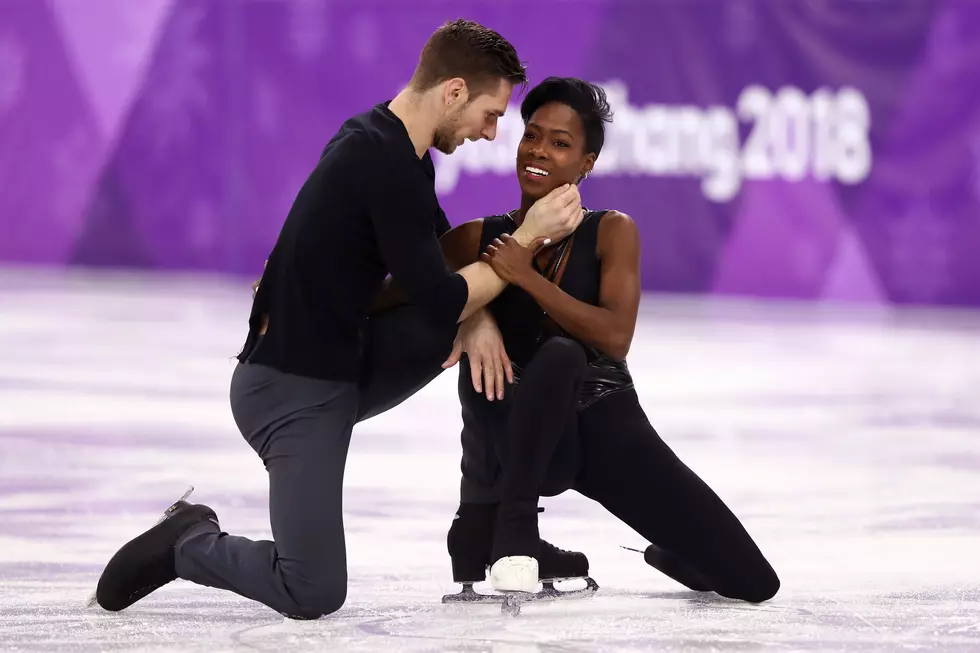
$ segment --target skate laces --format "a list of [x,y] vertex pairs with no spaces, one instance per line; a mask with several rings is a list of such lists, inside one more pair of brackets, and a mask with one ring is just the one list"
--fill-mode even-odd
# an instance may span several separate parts
[[[569,555],[576,555],[578,552],[562,549],[539,537],[540,545],[547,553],[558,556]],[[538,507],[537,510],[539,514],[545,511],[544,507]]]
[[553,555],[559,556],[568,555],[572,555],[576,552],[562,549],[543,539],[540,539],[540,545],[544,549],[549,553]]

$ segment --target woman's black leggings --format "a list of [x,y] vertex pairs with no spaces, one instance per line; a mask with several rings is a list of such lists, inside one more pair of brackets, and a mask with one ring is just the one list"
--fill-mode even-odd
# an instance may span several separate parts
[[577,425],[574,408],[586,367],[586,358],[583,348],[573,341],[563,338],[551,338],[541,346],[534,358],[523,371],[506,417],[507,426],[499,431],[498,459],[508,461],[500,468],[500,505],[497,514],[492,554],[493,561],[505,556],[535,555],[539,548],[538,501],[543,492],[549,472],[556,473],[559,466],[548,470],[562,440],[574,444]]
[[[577,427],[565,428],[556,440],[553,426],[564,421],[548,409],[561,403],[555,389],[568,389],[569,374],[585,357],[580,345],[562,337],[558,346],[543,347],[551,374],[523,375],[515,395],[518,403],[528,408],[526,423],[534,428],[520,428],[520,438],[513,431],[506,436],[507,447],[492,447],[498,452],[499,476],[483,469],[482,479],[498,477],[497,493],[504,494],[504,485],[518,485],[508,467],[545,486],[565,482],[566,489],[574,489],[597,502],[653,544],[658,568],[692,589],[714,591],[723,596],[754,602],[769,600],[779,590],[779,578],[738,519],[711,488],[673,453],[649,422],[632,388],[606,396],[578,414]],[[464,438],[464,464],[467,459],[466,447],[478,444],[471,434]],[[540,394],[539,411],[531,410]],[[513,426],[513,406],[507,424]],[[546,415],[552,428],[543,423]],[[490,430],[482,430],[490,438]]]
[[640,406],[636,393],[631,390],[606,396],[580,414],[581,465],[574,489],[599,503],[660,550],[661,570],[693,589],[712,590],[725,597],[756,602],[769,600],[779,590],[779,578],[738,519],[711,488],[678,458],[652,427]]

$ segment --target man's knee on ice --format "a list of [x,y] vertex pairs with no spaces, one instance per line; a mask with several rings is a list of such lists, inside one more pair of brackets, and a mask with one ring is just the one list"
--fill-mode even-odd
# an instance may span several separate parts
[[289,590],[296,605],[295,614],[286,614],[289,618],[310,620],[331,614],[339,610],[346,601],[346,581],[333,578],[324,578],[313,582],[305,583],[301,586],[290,587]]

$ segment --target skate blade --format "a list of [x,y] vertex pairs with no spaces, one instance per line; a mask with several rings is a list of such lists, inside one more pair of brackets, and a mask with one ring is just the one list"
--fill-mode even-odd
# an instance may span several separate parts
[[[194,490],[194,486],[191,484],[181,497],[172,503],[163,513],[159,519],[155,522],[151,528],[156,526],[163,522],[174,510],[176,506],[179,502],[184,501],[191,495]],[[97,606],[97,590],[92,592],[86,604],[87,609]]]
[[[454,594],[448,594],[442,597],[442,604],[461,603],[465,604],[478,603],[500,603],[502,613],[514,615],[519,614],[521,605],[527,603],[576,598],[587,598],[592,596],[598,591],[599,587],[595,580],[590,577],[582,578],[554,579],[542,582],[542,588],[536,592],[502,592],[490,594],[480,593],[473,588],[473,583],[464,583],[461,592]],[[553,583],[568,580],[580,580],[585,580],[587,587],[574,590],[561,590],[555,587]]]

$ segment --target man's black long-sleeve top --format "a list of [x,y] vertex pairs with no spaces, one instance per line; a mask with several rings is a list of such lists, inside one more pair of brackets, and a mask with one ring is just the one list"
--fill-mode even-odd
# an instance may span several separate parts
[[[434,167],[428,151],[420,160],[401,120],[384,103],[346,121],[326,146],[317,165],[303,185],[285,221],[270,257],[251,310],[249,335],[239,358],[290,373],[314,378],[353,381],[359,377],[363,331],[369,311],[389,272],[412,302],[425,312],[435,327],[456,323],[469,296],[465,279],[447,269],[437,238],[450,228],[434,191]],[[263,314],[269,317],[266,335],[258,339]]]

